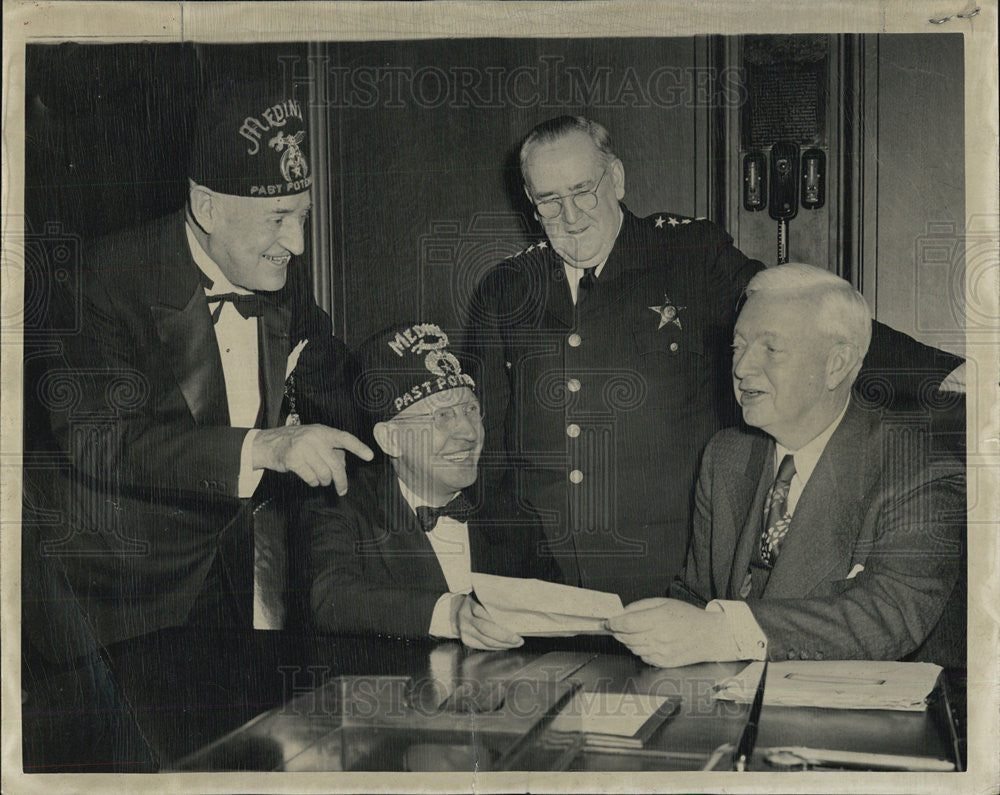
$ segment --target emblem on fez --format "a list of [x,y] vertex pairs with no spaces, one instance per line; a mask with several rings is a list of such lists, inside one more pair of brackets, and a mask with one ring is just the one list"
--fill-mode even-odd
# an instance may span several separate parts
[[688,307],[682,306],[674,306],[666,294],[664,294],[664,300],[662,305],[658,306],[650,306],[649,309],[655,312],[659,315],[659,323],[657,330],[661,329],[666,325],[672,323],[676,325],[678,329],[683,328],[678,313]]
[[456,375],[461,374],[461,367],[457,358],[445,349],[448,345],[448,337],[439,327],[428,324],[425,332],[417,343],[412,347],[412,352],[417,355],[427,352],[424,363],[429,372],[439,376]]
[[283,178],[289,182],[304,179],[308,174],[309,169],[303,153],[299,145],[305,137],[305,131],[301,130],[292,136],[279,133],[269,141],[269,146],[277,152],[283,152],[279,165]]

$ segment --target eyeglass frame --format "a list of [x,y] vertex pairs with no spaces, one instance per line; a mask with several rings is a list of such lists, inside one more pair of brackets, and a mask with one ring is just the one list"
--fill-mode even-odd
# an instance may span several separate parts
[[[425,421],[430,421],[436,429],[442,432],[451,432],[459,419],[459,416],[472,422],[482,421],[484,416],[481,404],[478,400],[471,400],[440,407],[434,411],[417,413],[404,417],[395,416],[387,422],[402,422]],[[447,421],[446,427],[438,427],[434,415],[447,411],[454,411],[454,417]],[[477,416],[472,417],[469,412],[469,407],[476,406]],[[463,408],[460,416],[458,408]]]
[[[546,220],[554,220],[562,215],[564,211],[564,203],[565,199],[571,199],[576,209],[582,212],[589,212],[597,208],[600,202],[597,192],[604,178],[610,169],[612,164],[609,163],[604,169],[596,184],[592,189],[565,195],[554,196],[539,202],[529,195],[539,217]],[[542,204],[557,204],[559,208],[558,212],[550,216],[545,215],[540,209]],[[592,207],[587,208],[580,206],[578,199],[583,196],[593,196],[594,203]]]

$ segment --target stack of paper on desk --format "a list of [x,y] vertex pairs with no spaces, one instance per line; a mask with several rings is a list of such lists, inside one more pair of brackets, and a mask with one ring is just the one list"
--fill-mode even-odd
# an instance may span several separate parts
[[473,589],[478,601],[486,608],[493,620],[507,629],[522,636],[545,636],[606,633],[603,620],[624,611],[619,595],[574,587],[533,579],[514,578],[478,573],[472,573]]
[[[842,709],[881,709],[919,711],[925,709],[927,697],[935,686],[941,667],[928,663],[848,660],[844,661],[793,661],[769,664],[764,697],[764,706],[824,707]],[[764,663],[752,662],[736,676],[717,684],[716,698],[751,704]]]

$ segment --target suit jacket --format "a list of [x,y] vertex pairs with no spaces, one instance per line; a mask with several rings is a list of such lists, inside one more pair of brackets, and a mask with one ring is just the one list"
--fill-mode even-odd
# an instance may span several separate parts
[[[418,637],[427,635],[435,603],[449,589],[436,554],[399,488],[397,478],[389,465],[374,465],[358,473],[345,499],[335,502],[318,494],[311,498],[302,519],[311,531],[313,580],[311,595],[314,620],[321,630],[329,632],[375,632],[388,635]],[[476,508],[468,523],[472,571],[515,577],[560,581],[561,577],[535,517],[519,508],[508,494],[488,494],[474,486],[464,492]]]
[[[53,496],[63,515],[43,531],[42,552],[59,560],[100,641],[107,643],[184,622],[221,545],[232,552],[225,562],[246,586],[253,555],[252,530],[246,516],[249,501],[237,497],[240,452],[247,429],[230,427],[221,361],[199,270],[191,258],[181,213],[100,241],[86,251],[80,272],[68,284],[54,310],[55,328],[67,328],[66,318],[80,317],[75,331],[60,335],[64,358],[43,376],[38,389],[48,408],[54,437],[68,464],[53,482]],[[296,406],[303,418],[350,430],[356,424],[347,391],[351,368],[343,345],[332,338],[329,318],[311,299],[308,276],[300,265],[292,265],[285,288],[270,295],[258,325],[262,409],[259,427],[283,425],[285,368],[289,354],[301,340],[308,340],[296,369]]]
[[761,264],[747,259],[732,246],[730,237],[712,223],[663,212],[639,219],[625,208],[620,234],[593,290],[582,305],[573,307],[561,261],[544,239],[498,265],[482,282],[469,316],[466,345],[481,390],[487,434],[484,460],[499,457],[515,474],[509,490],[538,510],[568,582],[619,594],[625,602],[663,593],[683,561],[689,533],[691,502],[700,452],[716,430],[733,421],[735,406],[729,377],[731,330],[739,295]]
[[[768,642],[769,659],[929,659],[942,664],[964,665],[964,621],[965,471],[953,458],[934,449],[926,426],[909,416],[863,411],[853,401],[828,443],[802,493],[761,598],[747,601]],[[765,496],[774,478],[774,441],[763,433],[728,428],[715,436],[706,449],[697,489],[694,531],[685,567],[671,586],[671,595],[699,605],[713,599],[736,599],[761,532]],[[865,568],[850,578],[857,565]]]

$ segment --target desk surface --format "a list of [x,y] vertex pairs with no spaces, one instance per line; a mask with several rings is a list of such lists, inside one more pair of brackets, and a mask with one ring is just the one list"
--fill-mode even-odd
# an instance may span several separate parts
[[[218,639],[167,632],[120,650],[114,663],[138,722],[158,754],[163,769],[292,771],[401,770],[469,771],[473,769],[670,770],[730,769],[731,754],[745,727],[750,706],[714,700],[713,685],[742,669],[743,663],[696,665],[674,670],[648,667],[609,638],[529,639],[521,649],[492,653],[472,652],[455,643],[410,642],[372,637],[292,637],[277,633],[256,633],[252,647],[235,637],[229,647]],[[756,747],[799,746],[954,759],[949,729],[938,710],[916,713],[764,707]],[[670,698],[675,708],[636,749],[583,746],[580,737],[552,731],[548,721],[569,699],[554,683],[573,681],[586,691],[648,693]],[[533,689],[518,691],[521,725],[498,716],[496,684],[513,680],[534,682]],[[461,685],[472,701],[449,715],[437,702]],[[387,719],[373,715],[388,705],[396,711]],[[753,769],[771,769],[763,759],[754,758]]]

